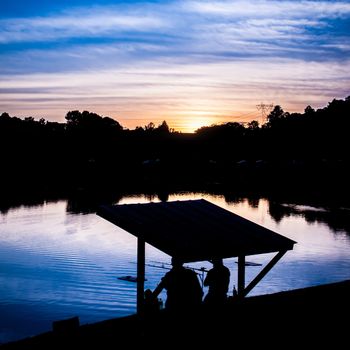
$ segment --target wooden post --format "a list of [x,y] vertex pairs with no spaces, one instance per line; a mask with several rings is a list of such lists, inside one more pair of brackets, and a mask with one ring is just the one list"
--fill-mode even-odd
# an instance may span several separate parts
[[144,292],[145,270],[145,242],[142,238],[138,237],[137,242],[137,314],[141,314],[143,310],[144,298]]
[[238,257],[238,296],[242,297],[243,295],[244,297],[245,279],[245,256],[243,255],[239,256]]

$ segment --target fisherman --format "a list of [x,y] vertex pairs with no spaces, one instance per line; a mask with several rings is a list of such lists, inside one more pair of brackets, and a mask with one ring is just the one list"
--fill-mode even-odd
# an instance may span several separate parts
[[166,273],[159,284],[153,292],[153,296],[155,299],[164,288],[167,292],[167,298],[165,304],[165,309],[176,313],[185,311],[190,311],[200,306],[203,294],[197,275],[193,270],[188,269],[183,266],[184,260],[173,256],[172,261],[172,269]]
[[204,286],[208,286],[209,288],[208,292],[204,300],[204,304],[212,306],[220,306],[224,305],[227,299],[227,294],[229,286],[230,278],[230,272],[228,268],[223,264],[223,260],[220,258],[214,258],[210,261],[213,265],[213,269],[209,270],[206,277],[204,281]]

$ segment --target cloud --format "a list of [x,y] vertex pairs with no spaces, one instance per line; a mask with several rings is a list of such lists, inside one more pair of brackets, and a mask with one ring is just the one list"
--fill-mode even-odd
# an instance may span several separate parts
[[319,18],[340,17],[350,15],[350,3],[343,1],[286,1],[256,0],[244,1],[240,0],[220,1],[210,1],[202,0],[200,1],[189,1],[183,3],[183,8],[192,12],[208,15],[229,17],[236,18],[248,18],[274,17],[281,18],[308,17],[310,14],[314,17]]
[[[322,106],[335,97],[343,98],[347,94],[350,81],[350,61],[342,64],[335,62],[329,63],[315,62],[309,63],[299,60],[272,60],[260,61],[250,60],[201,64],[166,64],[159,61],[136,67],[132,66],[115,69],[70,73],[34,74],[15,76],[0,76],[1,110],[27,115],[28,107],[46,118],[59,113],[62,119],[67,111],[73,109],[87,109],[122,120],[123,125],[133,127],[135,120],[142,125],[152,120],[158,122],[165,119],[178,125],[183,118],[199,117],[218,122],[225,120],[247,121],[259,115],[254,105],[262,100],[279,104],[288,111],[301,111],[309,104],[317,108]],[[249,112],[247,118],[241,115]],[[26,106],[25,110],[20,110],[21,106]]]
[[[331,39],[336,41],[339,35],[336,23],[330,23],[330,18],[350,18],[350,4],[343,2],[311,1],[273,1],[252,0],[248,1],[176,1],[160,4],[140,4],[136,7],[122,6],[83,8],[71,10],[47,17],[0,19],[0,44],[24,43],[49,42],[62,43],[62,39],[68,40],[66,45],[88,44],[105,41],[129,43],[132,47],[136,43],[147,43],[150,47],[142,52],[146,55],[182,57],[201,56],[206,60],[210,56],[217,59],[245,55],[271,55],[283,57],[310,55],[321,57],[348,52],[347,46],[339,44],[335,47],[327,45]],[[132,59],[131,51],[127,59]]]
[[336,55],[340,56],[348,52],[346,46],[342,45],[337,46],[338,51],[332,50],[331,46],[324,45],[339,38],[345,39],[334,18],[342,19],[350,17],[350,4],[342,2],[312,1],[266,1],[252,0],[250,1],[190,1],[183,4],[184,11],[195,14],[204,20],[197,19],[192,29],[195,33],[195,46],[200,40],[212,51],[218,52],[223,51],[245,55],[265,56],[270,55],[281,57],[290,57],[303,58],[307,60],[334,58]]
[[137,33],[145,31],[154,31],[167,25],[161,18],[150,15],[145,15],[121,14],[112,7],[109,11],[92,9],[88,10],[72,11],[71,13],[47,17],[22,18],[4,19],[0,20],[0,43],[21,42],[50,41],[65,38],[108,36],[118,33],[133,32]]
[[52,118],[62,118],[69,109],[87,109],[132,121],[145,119],[154,121],[168,119],[180,121],[188,116],[212,118],[209,120],[253,118],[256,103],[262,101],[277,103],[290,111],[302,111],[308,103],[319,108],[335,97],[343,98],[349,94],[350,77],[348,21],[350,17],[350,3],[342,1],[269,1],[262,0],[236,1],[179,1],[146,3],[67,9],[58,13],[51,13],[48,17],[6,18],[0,19],[0,109],[22,115],[37,114]]

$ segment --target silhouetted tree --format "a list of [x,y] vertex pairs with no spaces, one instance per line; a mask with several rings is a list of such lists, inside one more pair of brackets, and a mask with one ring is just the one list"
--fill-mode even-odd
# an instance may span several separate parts
[[[153,183],[158,184],[170,179],[187,183],[233,182],[237,179],[251,187],[259,176],[259,183],[278,181],[284,181],[283,186],[298,179],[307,182],[308,179],[322,183],[326,176],[328,182],[336,177],[336,183],[343,183],[349,174],[347,170],[349,164],[350,96],[343,100],[333,99],[326,107],[315,110],[311,106],[306,107],[304,113],[289,113],[284,111],[281,106],[276,106],[269,115],[267,124],[260,127],[258,121],[252,121],[245,125],[235,122],[201,127],[193,134],[184,134],[172,132],[165,120],[157,126],[152,122],[143,127],[138,127],[133,130],[124,129],[116,120],[87,111],[70,110],[66,116],[66,123],[50,122],[42,118],[38,121],[30,116],[22,118],[12,117],[5,112],[0,115],[0,146],[3,151],[2,161],[3,171],[0,176],[13,180],[27,173],[29,182],[45,173],[45,179],[65,181],[73,186],[91,184],[116,182],[118,178],[134,185],[152,179]],[[145,160],[157,166],[143,166]],[[240,167],[236,164],[243,160],[246,166]],[[105,180],[106,176],[110,176],[112,180]]]
[[281,107],[282,106],[276,105],[274,108],[267,117],[268,123],[267,123],[269,127],[272,127],[277,124],[287,116]]
[[156,130],[161,133],[165,133],[166,134],[170,132],[170,129],[166,121],[163,121],[157,128]]
[[123,129],[121,125],[115,120],[111,118],[107,117],[102,117],[97,114],[86,111],[81,112],[77,110],[68,112],[65,118],[67,121],[67,127],[69,128],[76,127],[82,129],[90,130],[94,130],[104,128],[113,128],[117,131],[121,131]]
[[11,119],[10,115],[8,113],[4,112],[3,112],[0,117],[0,119],[4,120],[5,119],[9,120],[10,119]]
[[248,129],[253,130],[259,129],[259,122],[255,120],[252,121],[247,124],[248,128]]
[[309,104],[305,109],[304,112],[305,115],[308,116],[310,115],[314,115],[315,111]]
[[151,122],[144,127],[145,131],[150,132],[154,131],[155,127],[155,124],[152,122]]

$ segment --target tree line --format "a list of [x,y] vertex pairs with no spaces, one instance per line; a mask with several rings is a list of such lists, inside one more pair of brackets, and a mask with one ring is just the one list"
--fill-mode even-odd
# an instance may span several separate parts
[[350,96],[344,99],[333,99],[326,107],[315,110],[310,106],[306,107],[303,113],[286,113],[281,106],[276,106],[268,116],[265,124],[261,125],[256,121],[245,124],[235,122],[201,127],[192,134],[181,133],[171,129],[165,121],[157,126],[153,123],[130,130],[125,128],[116,120],[87,111],[71,111],[67,113],[65,123],[52,122],[44,119],[36,120],[32,117],[18,118],[5,112],[0,115],[0,144],[2,151],[2,185],[10,182],[27,186],[33,183],[41,183],[47,185],[77,186],[116,185],[126,184],[136,186],[144,182],[163,184],[168,181],[183,183],[246,181],[252,181],[258,176],[273,177],[275,182],[278,174],[291,176],[297,172],[303,174],[303,178],[315,176],[315,171],[334,173],[348,167],[349,159]]

